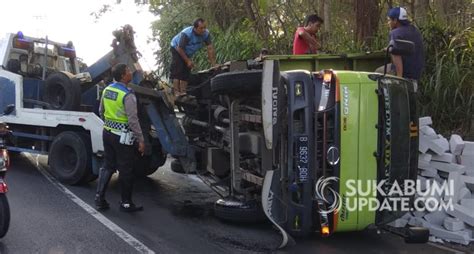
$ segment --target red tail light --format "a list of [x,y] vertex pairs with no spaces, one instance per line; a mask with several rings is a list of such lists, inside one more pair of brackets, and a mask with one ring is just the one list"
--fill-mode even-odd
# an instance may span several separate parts
[[6,183],[2,181],[0,183],[0,193],[6,193],[8,192],[8,188]]

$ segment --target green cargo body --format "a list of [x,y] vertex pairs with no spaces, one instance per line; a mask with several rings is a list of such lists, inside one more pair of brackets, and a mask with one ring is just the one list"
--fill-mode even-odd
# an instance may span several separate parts
[[364,54],[364,53],[337,55],[322,54],[314,55],[270,55],[265,59],[274,60],[279,60],[280,64],[280,70],[284,71],[289,70],[295,70],[299,69],[311,71],[317,71],[325,69],[362,71],[373,72],[377,68],[383,65],[385,54],[384,52],[375,52]]

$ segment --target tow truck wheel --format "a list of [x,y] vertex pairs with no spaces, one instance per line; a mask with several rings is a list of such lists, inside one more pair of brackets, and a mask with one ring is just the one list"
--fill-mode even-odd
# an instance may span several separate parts
[[50,105],[49,109],[58,110],[78,110],[80,106],[81,100],[81,88],[78,80],[69,76],[66,73],[60,72],[50,74],[45,81],[44,88],[44,101]]
[[48,158],[50,167],[58,180],[64,183],[73,185],[81,183],[90,177],[91,171],[91,160],[90,149],[88,149],[88,143],[82,135],[77,132],[65,131],[56,136],[51,145]]
[[247,71],[240,71],[224,73],[218,75],[211,79],[211,89],[212,93],[217,94],[236,94],[241,93],[247,95],[250,93],[255,92],[261,90],[262,74],[262,70],[251,70]]
[[222,220],[231,222],[240,223],[256,223],[265,221],[266,217],[262,208],[256,201],[251,201],[243,202],[235,200],[229,199],[218,199],[214,204],[214,213],[216,217]]

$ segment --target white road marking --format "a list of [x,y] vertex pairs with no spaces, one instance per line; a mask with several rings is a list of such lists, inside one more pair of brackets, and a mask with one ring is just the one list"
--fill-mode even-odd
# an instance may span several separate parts
[[40,173],[50,182],[57,188],[62,192],[69,198],[97,220],[109,229],[128,244],[135,249],[140,253],[154,254],[155,252],[114,223],[85,202],[81,199],[59,182],[39,163],[38,158],[39,156],[34,157],[30,154],[25,154],[30,161],[35,164]]

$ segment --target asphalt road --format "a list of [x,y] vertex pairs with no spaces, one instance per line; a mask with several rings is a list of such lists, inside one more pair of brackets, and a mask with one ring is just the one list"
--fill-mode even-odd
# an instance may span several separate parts
[[[134,195],[135,203],[144,205],[145,211],[134,214],[126,214],[117,210],[120,197],[118,181],[115,175],[112,179],[107,197],[112,209],[100,214],[91,209],[96,185],[95,181],[85,186],[66,186],[66,189],[51,181],[39,171],[34,157],[24,155],[14,159],[7,177],[9,188],[8,198],[11,210],[11,223],[9,232],[0,242],[0,253],[134,253],[150,251],[157,253],[454,253],[453,249],[424,244],[412,245],[405,244],[403,239],[388,233],[363,232],[340,234],[324,239],[316,235],[305,239],[298,239],[296,245],[280,250],[276,249],[280,240],[279,234],[267,223],[256,225],[241,225],[225,223],[213,217],[212,205],[217,196],[194,176],[175,174],[169,170],[169,163],[150,177],[137,181]],[[46,168],[46,157],[39,157],[38,162]],[[457,246],[453,246],[461,250],[470,250]]]

